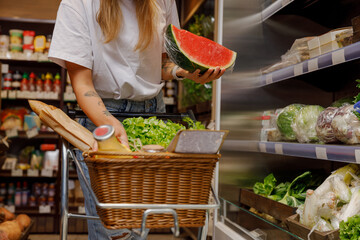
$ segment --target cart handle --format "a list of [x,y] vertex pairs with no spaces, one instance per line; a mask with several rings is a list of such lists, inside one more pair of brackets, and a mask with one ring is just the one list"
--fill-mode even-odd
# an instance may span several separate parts
[[141,238],[144,238],[146,233],[146,220],[149,214],[172,214],[174,219],[174,223],[175,233],[174,232],[175,237],[178,237],[180,234],[178,219],[178,217],[176,211],[173,209],[147,209],[143,214],[140,232],[141,234]]

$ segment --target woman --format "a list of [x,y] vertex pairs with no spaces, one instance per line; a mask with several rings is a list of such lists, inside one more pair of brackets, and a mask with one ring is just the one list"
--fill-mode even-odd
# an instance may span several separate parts
[[[207,83],[220,77],[226,70],[221,68],[211,69],[202,75],[199,75],[200,69],[192,73],[178,67],[170,61],[164,50],[164,32],[168,24],[179,26],[175,0],[63,0],[60,5],[58,13],[49,54],[49,58],[63,67],[67,68],[78,104],[88,117],[80,122],[91,131],[97,126],[107,124],[114,126],[116,136],[123,144],[128,145],[127,135],[120,121],[110,114],[108,110],[123,112],[165,112],[165,107],[162,97],[163,80],[188,78],[200,83]],[[104,228],[99,221],[88,221],[89,239],[120,239],[119,236],[130,237],[129,230],[111,231]],[[94,203],[88,194],[80,179],[85,198],[85,206],[87,214],[96,215]],[[83,164],[85,171],[88,177],[87,166]]]

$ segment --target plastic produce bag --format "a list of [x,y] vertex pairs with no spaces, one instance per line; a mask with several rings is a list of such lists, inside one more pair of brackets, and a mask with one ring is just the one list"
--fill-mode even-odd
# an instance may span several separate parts
[[321,142],[328,143],[333,143],[338,142],[338,141],[331,126],[331,123],[335,115],[339,109],[335,107],[329,107],[320,113],[316,125],[316,132],[318,137]]
[[300,104],[292,104],[282,109],[277,118],[277,124],[278,128],[281,133],[284,140],[291,141],[295,141],[296,139],[295,133],[293,130],[292,125],[294,120],[296,116],[300,110],[304,105]]
[[334,116],[331,125],[332,128],[336,138],[342,142],[348,144],[356,144],[360,143],[360,122],[356,115],[354,113],[354,109],[353,105],[347,105],[349,106],[344,106],[340,108]]
[[346,209],[342,215],[341,218],[341,220],[347,221],[349,217],[360,214],[360,187],[356,187],[356,188]]
[[318,105],[309,105],[300,109],[296,116],[295,117],[293,122],[291,126],[296,136],[296,139],[301,143],[315,142],[319,140],[318,139],[315,128],[317,123],[317,120],[319,115],[324,109],[324,108]]

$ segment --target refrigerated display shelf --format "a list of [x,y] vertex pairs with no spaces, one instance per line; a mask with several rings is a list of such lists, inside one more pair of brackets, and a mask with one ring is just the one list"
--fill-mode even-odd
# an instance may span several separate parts
[[262,10],[261,14],[261,18],[263,22],[279,11],[283,8],[287,6],[289,4],[295,0],[277,0],[270,5]]
[[301,157],[322,160],[327,160],[340,162],[353,163],[360,163],[360,145],[336,145],[314,144],[291,143],[289,142],[270,142],[256,141],[234,140],[228,140],[224,142],[222,149],[232,151],[258,152],[281,155],[290,156]]
[[[254,239],[285,239],[283,240],[291,239],[295,239],[301,240],[303,239],[292,233],[287,230],[286,226],[281,226],[267,220],[243,207],[236,203],[234,203],[221,197],[220,198],[222,215],[223,221],[226,221],[236,225],[236,228],[239,228],[238,224],[241,223],[240,231],[242,231],[251,237],[260,237]],[[258,236],[259,232],[257,231],[259,230],[266,235],[264,236]]]
[[349,62],[356,59],[360,59],[360,42],[357,42],[350,45],[333,51],[308,60],[304,61],[300,63],[283,68],[270,73],[266,74],[260,76],[260,86],[263,86],[295,77],[301,75],[319,70],[337,65],[342,63]]

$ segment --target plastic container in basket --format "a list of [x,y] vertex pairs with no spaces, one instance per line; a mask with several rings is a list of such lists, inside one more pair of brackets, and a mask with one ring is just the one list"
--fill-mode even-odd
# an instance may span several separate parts
[[[85,152],[84,159],[88,167],[91,181],[91,186],[97,198],[100,203],[124,203],[159,204],[209,204],[209,199],[212,179],[216,163],[221,155],[215,154],[198,154],[158,153],[130,153],[122,154],[114,152]],[[114,209],[97,207],[97,212],[104,226],[109,229],[130,228],[141,228],[142,216],[145,209]],[[206,216],[205,210],[189,209],[177,209],[178,221],[180,227],[199,227],[204,225]],[[169,228],[174,226],[174,221],[172,216],[163,214],[150,215],[146,222],[146,227],[151,228]]]

